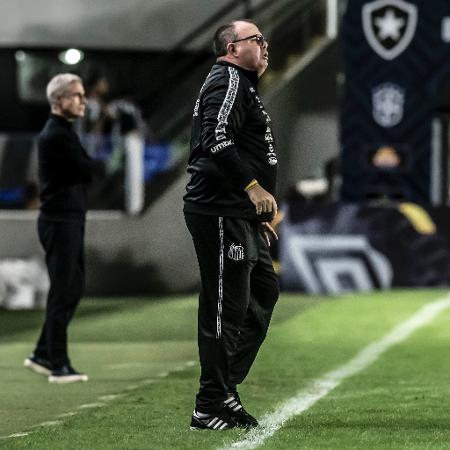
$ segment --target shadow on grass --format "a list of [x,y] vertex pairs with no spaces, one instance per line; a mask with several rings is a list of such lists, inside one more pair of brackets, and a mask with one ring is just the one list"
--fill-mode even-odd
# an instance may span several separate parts
[[[154,340],[195,340],[196,332],[196,306],[195,296],[185,296],[157,297],[153,296],[138,298],[134,297],[128,298],[121,297],[115,298],[87,298],[82,300],[77,311],[74,321],[78,326],[78,319],[89,319],[95,317],[97,325],[77,330],[77,340],[96,341],[96,340],[115,341],[119,339],[126,341]],[[0,343],[15,342],[21,334],[31,331],[38,333],[44,320],[45,314],[44,310],[22,311],[12,311],[0,310]],[[317,306],[328,299],[324,297],[308,297],[296,294],[282,294],[274,313],[273,324],[283,322],[304,311]],[[96,319],[110,316],[120,316],[114,320],[115,324],[109,321],[106,327],[102,326],[102,321]],[[133,321],[126,320],[125,316],[129,318],[134,317]]]
[[[108,315],[124,311],[136,310],[146,306],[151,302],[171,301],[158,298],[133,298],[125,299],[121,297],[116,299],[112,298],[103,299],[99,298],[90,298],[82,299],[76,313],[76,318],[84,317]],[[45,310],[19,310],[15,311],[0,309],[0,343],[14,341],[14,335],[31,330],[40,329],[43,323],[45,316]]]

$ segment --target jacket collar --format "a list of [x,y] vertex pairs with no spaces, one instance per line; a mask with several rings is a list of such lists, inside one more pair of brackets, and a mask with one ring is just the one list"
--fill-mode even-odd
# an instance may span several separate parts
[[259,79],[258,75],[256,71],[252,71],[242,68],[242,67],[235,64],[231,63],[230,62],[221,60],[222,61],[217,61],[216,64],[226,66],[230,66],[235,68],[239,70],[250,82],[256,86],[258,85]]
[[72,123],[68,120],[61,116],[56,114],[50,113],[50,114],[49,118],[54,121],[68,128],[72,128]]

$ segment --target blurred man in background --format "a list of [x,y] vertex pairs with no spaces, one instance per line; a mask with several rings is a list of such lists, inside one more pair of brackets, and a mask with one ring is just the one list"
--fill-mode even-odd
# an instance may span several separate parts
[[58,383],[67,383],[79,381],[87,381],[88,377],[74,370],[68,357],[67,340],[67,328],[81,298],[84,286],[85,273],[84,264],[84,241],[86,205],[86,183],[91,181],[92,162],[72,128],[74,120],[84,116],[86,101],[84,88],[80,77],[69,73],[56,75],[47,86],[47,97],[51,107],[51,114],[38,138],[40,190],[41,207],[38,222],[38,232],[40,241],[46,253],[46,260],[50,281],[50,288],[47,300],[46,316],[42,331],[33,354],[24,360],[24,365],[38,373],[49,376],[49,382]]
[[277,214],[277,204],[273,195],[275,191],[277,164],[271,121],[257,92],[258,80],[268,66],[268,44],[254,22],[244,20],[222,26],[216,31],[214,42],[217,60],[201,89],[194,111],[188,172],[192,175],[186,189],[184,210],[187,226],[192,236],[199,263],[202,286],[199,299],[198,326],[198,340],[201,368],[200,387],[191,421],[191,428],[218,429],[257,426],[257,421],[243,407],[236,388],[246,377],[266,334],[279,291],[278,283],[269,252],[268,232],[277,237],[268,222]]
[[80,133],[82,137],[82,141],[88,154],[94,158],[100,158],[105,152],[108,153],[108,146],[111,146],[110,139],[113,120],[108,109],[108,98],[110,94],[110,84],[108,80],[104,75],[94,74],[88,79],[87,86],[87,103],[85,113],[79,123]]

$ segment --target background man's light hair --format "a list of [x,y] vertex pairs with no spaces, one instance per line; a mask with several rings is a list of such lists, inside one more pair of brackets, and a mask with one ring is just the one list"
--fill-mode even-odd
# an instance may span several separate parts
[[59,97],[64,94],[67,90],[68,85],[75,82],[79,82],[82,83],[82,79],[77,75],[69,73],[61,73],[63,74],[58,74],[51,79],[47,86],[46,91],[46,95],[49,103],[52,104],[56,103]]

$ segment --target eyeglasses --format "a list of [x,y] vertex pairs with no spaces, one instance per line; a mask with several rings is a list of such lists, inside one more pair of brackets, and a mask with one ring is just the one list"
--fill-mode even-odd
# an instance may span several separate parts
[[248,40],[254,40],[259,46],[263,47],[266,42],[267,42],[263,35],[259,34],[255,34],[250,36],[232,41],[232,43],[235,43]]
[[78,92],[74,92],[76,93],[69,93],[62,96],[66,97],[70,97],[71,98],[78,97],[79,100],[82,101],[86,99],[86,95]]

